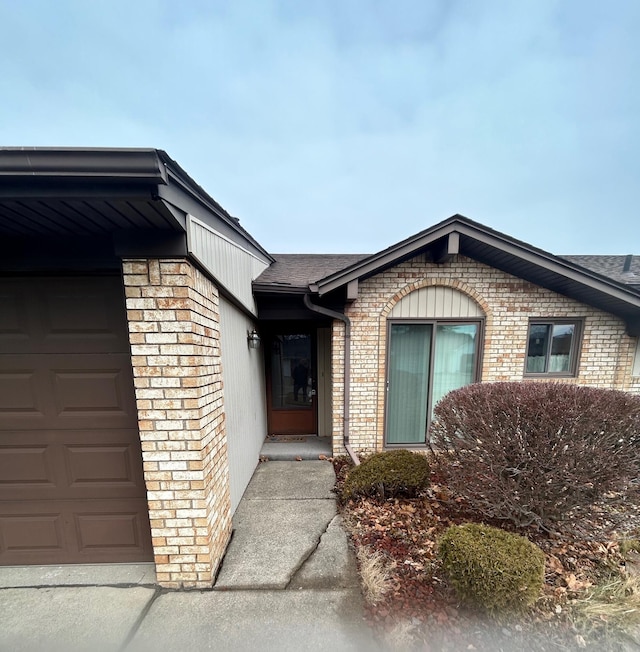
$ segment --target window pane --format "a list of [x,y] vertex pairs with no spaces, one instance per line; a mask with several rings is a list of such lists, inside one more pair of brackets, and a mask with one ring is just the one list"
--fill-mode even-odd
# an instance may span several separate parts
[[448,392],[473,382],[475,373],[475,357],[477,332],[478,328],[477,324],[459,324],[457,325],[438,325],[436,329],[435,351],[432,392],[432,409]]
[[309,384],[312,377],[312,371],[310,366],[311,356],[311,336],[307,334],[286,334],[277,336],[274,340],[271,353],[271,365],[272,409],[308,409],[310,405]]
[[565,373],[570,371],[570,359],[575,328],[575,324],[554,324],[549,361],[548,370],[551,373]]
[[425,442],[427,418],[428,382],[432,328],[431,324],[391,324],[390,338],[387,410],[387,442],[394,444],[417,444]]
[[529,338],[527,359],[526,368],[526,373],[543,373],[547,371],[546,366],[546,358],[548,349],[550,324],[531,324],[529,330]]

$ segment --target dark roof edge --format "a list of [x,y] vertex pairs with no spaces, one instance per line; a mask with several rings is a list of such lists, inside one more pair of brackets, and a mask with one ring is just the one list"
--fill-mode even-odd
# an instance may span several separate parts
[[275,260],[251,235],[248,231],[241,226],[238,219],[233,217],[200,186],[182,167],[163,150],[155,150],[161,160],[167,167],[174,180],[184,189],[190,193],[194,198],[244,238],[264,256],[272,264]]
[[16,178],[37,179],[44,181],[63,180],[122,180],[161,184],[167,184],[166,169],[159,158],[156,150],[148,148],[80,148],[0,147],[0,178],[11,179],[14,183]]
[[151,148],[38,147],[0,147],[0,184],[3,178],[13,184],[19,179],[26,181],[56,182],[91,181],[113,182],[124,181],[157,186],[168,186],[171,181],[237,233],[270,262],[275,262],[270,254],[219,204],[174,160],[163,150]]
[[599,290],[635,305],[640,309],[640,293],[626,285],[506,235],[460,215],[457,214],[437,224],[342,270],[317,281],[310,286],[311,290],[322,295],[363,276],[370,275],[382,268],[393,264],[394,260],[408,256],[429,244],[454,231],[535,263],[541,265],[581,283],[590,285]]
[[297,295],[310,294],[310,290],[308,286],[293,286],[253,282],[252,287],[254,293],[259,294],[273,294],[277,295],[288,294],[295,294]]

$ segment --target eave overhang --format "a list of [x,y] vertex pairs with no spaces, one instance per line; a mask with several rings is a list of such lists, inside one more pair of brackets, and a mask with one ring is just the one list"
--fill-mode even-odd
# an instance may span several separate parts
[[540,286],[617,316],[625,321],[628,333],[635,336],[640,335],[640,292],[572,263],[472,221],[460,215],[455,215],[437,225],[310,285],[310,290],[320,296],[333,292],[355,281],[360,281],[422,253],[428,253],[434,262],[445,263],[451,256],[458,253]]
[[187,229],[187,213],[214,223],[221,232],[267,260],[273,261],[268,253],[164,151],[155,149],[97,148],[0,148],[0,235],[18,238],[42,238],[97,237],[113,234],[159,231],[185,233]]

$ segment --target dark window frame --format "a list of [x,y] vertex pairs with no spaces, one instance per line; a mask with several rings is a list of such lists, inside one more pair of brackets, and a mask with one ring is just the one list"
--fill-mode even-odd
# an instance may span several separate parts
[[[476,324],[478,328],[475,354],[473,383],[480,382],[482,374],[486,317],[475,317],[473,318],[387,318],[385,361],[385,383],[384,412],[383,445],[385,449],[414,449],[423,450],[428,447],[428,433],[431,423],[430,415],[433,407],[432,402],[433,398],[431,384],[433,377],[435,344],[437,325],[455,325]],[[427,399],[427,420],[424,441],[420,443],[388,443],[388,405],[389,375],[390,367],[389,363],[391,330],[391,324],[411,324],[432,325],[431,346],[432,354],[429,361],[429,393]]]
[[[584,325],[585,319],[582,317],[570,317],[566,318],[558,317],[549,318],[545,317],[536,317],[529,319],[527,330],[524,363],[523,378],[574,378],[578,375],[584,330]],[[531,327],[535,325],[545,326],[564,325],[570,325],[574,326],[574,334],[572,338],[570,351],[569,370],[560,372],[547,371],[539,372],[528,372],[527,367],[529,355],[530,339]],[[545,368],[548,369],[551,352],[551,338],[545,355]]]

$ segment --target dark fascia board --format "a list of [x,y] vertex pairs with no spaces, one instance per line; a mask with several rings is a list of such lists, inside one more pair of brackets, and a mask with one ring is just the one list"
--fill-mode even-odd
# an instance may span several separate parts
[[86,179],[106,181],[134,181],[152,184],[167,184],[167,170],[154,149],[118,148],[81,148],[1,147],[0,152],[0,178],[12,182],[19,178],[34,180],[79,180]]
[[349,283],[350,281],[370,276],[418,253],[425,248],[451,233],[458,233],[520,259],[532,265],[544,268],[569,280],[613,297],[623,302],[634,312],[640,310],[640,294],[629,287],[494,230],[460,215],[455,215],[438,224],[355,264],[310,285],[310,289],[321,296]]
[[420,250],[456,230],[452,226],[462,217],[456,215],[434,226],[351,265],[310,285],[311,291],[321,296],[355,280],[370,276],[415,254]]
[[276,260],[240,225],[239,220],[233,217],[217,202],[174,160],[164,150],[157,150],[158,155],[168,169],[171,181],[186,191],[202,206],[212,213],[224,223],[235,233],[241,236],[242,240],[252,249],[272,264]]
[[271,295],[275,296],[288,295],[303,295],[309,293],[309,288],[305,287],[275,284],[258,283],[254,282],[252,285],[253,293],[257,295]]

